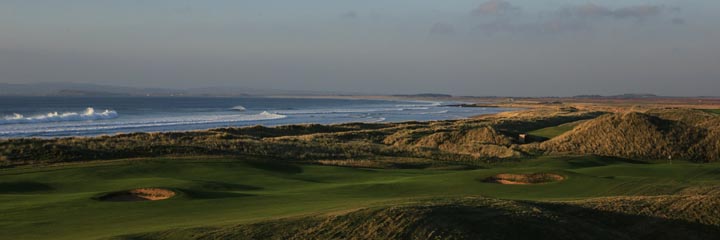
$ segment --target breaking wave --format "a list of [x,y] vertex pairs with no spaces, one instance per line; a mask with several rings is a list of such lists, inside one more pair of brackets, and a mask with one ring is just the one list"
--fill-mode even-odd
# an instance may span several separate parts
[[84,124],[76,123],[67,123],[62,125],[50,126],[38,126],[28,125],[13,129],[8,129],[11,131],[0,131],[0,137],[4,135],[14,135],[22,133],[27,134],[49,134],[53,133],[95,131],[129,130],[147,128],[170,128],[179,126],[213,124],[231,124],[239,122],[249,122],[271,120],[282,119],[288,116],[265,111],[257,114],[212,115],[190,117],[171,117],[156,119],[149,121],[100,122]]
[[442,106],[443,103],[441,102],[429,101],[414,101],[413,104],[398,104],[394,106],[399,107],[437,107]]
[[53,122],[76,121],[101,120],[118,118],[118,112],[111,110],[105,110],[101,112],[96,112],[94,108],[88,108],[83,112],[64,112],[66,113],[53,112],[42,115],[37,115],[29,117],[25,117],[24,115],[16,113],[10,116],[6,116],[2,119],[0,119],[0,124],[16,124],[39,123]]
[[278,119],[284,118],[288,116],[280,114],[275,113],[271,113],[267,111],[264,111],[257,115],[265,118],[263,119],[259,119],[261,120]]
[[244,106],[238,105],[233,107],[230,109],[237,111],[245,111],[247,110]]
[[443,111],[429,112],[422,112],[417,114],[420,114],[426,115],[429,114],[445,114],[449,112],[448,110],[441,110]]

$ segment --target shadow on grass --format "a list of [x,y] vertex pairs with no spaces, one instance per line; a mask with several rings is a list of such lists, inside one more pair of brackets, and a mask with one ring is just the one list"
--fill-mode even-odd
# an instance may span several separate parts
[[264,188],[260,187],[249,185],[240,184],[223,182],[213,181],[206,181],[198,180],[198,187],[206,190],[217,191],[245,191],[260,190]]
[[569,168],[582,168],[597,167],[618,164],[650,164],[647,162],[641,161],[623,158],[614,157],[610,157],[591,155],[586,156],[581,156],[571,157],[564,160],[568,165]]
[[246,161],[246,164],[254,168],[255,168],[267,171],[280,173],[287,174],[298,174],[303,172],[302,168],[296,165],[288,163],[281,162],[267,161]]
[[623,239],[716,239],[720,234],[720,226],[710,225],[678,219],[674,219],[627,213],[605,211],[574,205],[558,203],[525,202],[526,204],[551,211],[565,217],[569,220],[589,228],[598,228],[613,232]]
[[238,193],[234,192],[218,191],[207,191],[203,190],[185,189],[179,189],[184,195],[191,199],[213,199],[234,198],[245,197],[256,196],[252,194]]
[[41,192],[53,190],[54,188],[49,185],[37,182],[27,181],[20,181],[18,182],[0,182],[0,194],[20,193],[24,193]]
[[470,200],[464,199],[446,200],[364,209],[336,216],[321,215],[281,219],[248,224],[197,228],[175,229],[159,232],[122,236],[116,239],[172,239],[177,238],[200,239],[523,239],[546,240],[607,239],[716,239],[720,234],[720,227],[664,218],[662,218],[600,211],[567,204],[560,204],[475,198]]

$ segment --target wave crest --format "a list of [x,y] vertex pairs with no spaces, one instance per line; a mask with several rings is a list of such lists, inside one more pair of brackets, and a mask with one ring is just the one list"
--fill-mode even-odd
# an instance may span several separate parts
[[244,111],[248,110],[243,106],[241,105],[238,105],[233,107],[230,109],[237,111]]
[[259,120],[263,120],[278,119],[284,118],[288,117],[285,115],[274,113],[272,113],[265,111],[262,112],[257,115],[264,117],[264,119],[257,119]]
[[105,110],[101,112],[96,112],[94,108],[87,108],[85,111],[80,113],[76,112],[64,112],[66,113],[53,112],[42,115],[27,117],[21,114],[15,113],[11,116],[7,116],[0,120],[0,124],[16,124],[39,123],[53,122],[74,121],[101,120],[118,118],[118,112],[111,110]]

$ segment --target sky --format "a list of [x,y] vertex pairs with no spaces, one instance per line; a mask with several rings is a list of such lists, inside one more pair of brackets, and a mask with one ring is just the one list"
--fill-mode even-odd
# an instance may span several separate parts
[[0,83],[68,82],[105,84],[122,86],[184,88],[227,86],[268,89],[356,92],[381,94],[440,93],[481,96],[567,96],[589,94],[651,93],[672,96],[719,96],[720,82],[720,0],[610,0],[598,1],[544,0],[241,0],[1,0],[0,5]]

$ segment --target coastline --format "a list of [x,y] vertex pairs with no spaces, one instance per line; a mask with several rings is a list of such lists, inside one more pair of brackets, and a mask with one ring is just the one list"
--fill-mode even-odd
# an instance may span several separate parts
[[[261,98],[159,98],[168,101],[182,100],[180,101],[212,100],[211,107],[228,103],[224,99],[242,103],[256,101],[250,110],[230,111],[237,109],[240,105],[229,108],[214,108],[218,117],[209,118],[195,123],[183,118],[173,117],[176,113],[169,113],[168,120],[174,118],[177,124],[158,122],[157,128],[155,122],[150,122],[136,126],[130,124],[136,117],[126,111],[103,110],[114,114],[109,120],[106,116],[98,116],[98,121],[91,121],[91,116],[79,115],[84,113],[50,112],[47,117],[57,118],[68,116],[78,119],[45,119],[46,121],[36,121],[36,117],[28,118],[26,122],[0,124],[0,139],[37,138],[47,139],[69,137],[90,137],[109,136],[142,132],[149,133],[200,131],[206,131],[211,129],[232,127],[239,128],[261,125],[268,127],[315,124],[330,125],[348,123],[386,123],[439,121],[475,118],[480,115],[492,114],[503,111],[517,111],[518,109],[489,106],[479,106],[474,109],[461,109],[461,107],[470,107],[470,104],[447,99],[366,97],[362,96],[344,97],[326,96],[303,97],[299,96],[265,96]],[[271,106],[277,106],[278,101],[271,101],[266,109],[262,99],[269,98],[290,101],[294,99],[326,99],[330,105],[323,107],[273,109]],[[133,102],[144,101],[136,98],[118,98],[114,97],[108,106],[123,105],[126,99]],[[66,126],[77,126],[78,133],[64,133]],[[345,103],[334,104],[332,100],[353,100]],[[24,128],[34,131],[28,133],[16,132]],[[115,123],[120,124],[117,131],[111,132]],[[73,97],[74,102],[84,102],[82,98]],[[184,114],[192,117],[202,112],[195,113],[189,112]],[[32,130],[35,126],[47,128],[48,132],[42,129]],[[252,116],[266,114],[263,118]],[[37,120],[43,120],[45,116],[39,116]],[[113,109],[110,107],[102,107],[98,109]],[[90,132],[80,131],[88,128]],[[153,117],[165,117],[157,114]],[[15,114],[16,118],[24,115]],[[56,125],[59,130],[52,130]],[[16,131],[15,137],[11,131]],[[353,103],[357,100],[363,102]]]

